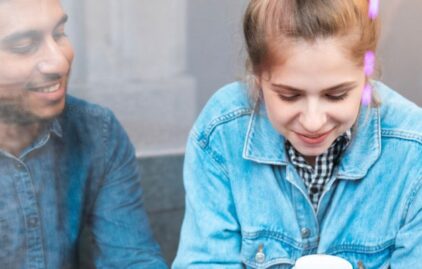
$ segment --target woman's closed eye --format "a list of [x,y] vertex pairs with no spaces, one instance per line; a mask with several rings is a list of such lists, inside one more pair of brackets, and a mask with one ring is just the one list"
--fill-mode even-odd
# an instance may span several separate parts
[[326,96],[329,100],[334,101],[340,101],[346,99],[348,95],[347,91],[346,93],[338,94],[327,94]]
[[279,98],[284,101],[291,102],[298,100],[301,96],[300,94],[278,94]]
[[[284,101],[291,102],[293,102],[298,100],[303,96],[300,94],[278,94],[279,98]],[[334,102],[343,100],[347,98],[348,94],[347,91],[346,93],[336,94],[326,94],[325,97],[326,98],[330,101],[334,101]]]

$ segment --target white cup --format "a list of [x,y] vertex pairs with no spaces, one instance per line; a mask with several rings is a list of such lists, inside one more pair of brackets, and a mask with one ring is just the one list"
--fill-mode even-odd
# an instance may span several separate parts
[[298,259],[293,269],[353,269],[353,266],[346,260],[342,258],[330,255],[320,254],[310,255],[304,256]]

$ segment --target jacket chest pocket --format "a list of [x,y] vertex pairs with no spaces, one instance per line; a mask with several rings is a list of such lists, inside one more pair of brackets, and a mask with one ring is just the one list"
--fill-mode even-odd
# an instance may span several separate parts
[[387,242],[377,246],[371,246],[371,247],[360,245],[341,245],[334,248],[335,249],[330,250],[329,254],[341,257],[349,261],[353,266],[353,268],[360,269],[389,269],[390,260],[392,253],[394,247],[392,242]]
[[294,241],[278,233],[266,232],[259,232],[255,233],[251,233],[243,234],[241,250],[241,256],[244,268],[251,269],[285,269],[292,268],[301,251],[295,244]]

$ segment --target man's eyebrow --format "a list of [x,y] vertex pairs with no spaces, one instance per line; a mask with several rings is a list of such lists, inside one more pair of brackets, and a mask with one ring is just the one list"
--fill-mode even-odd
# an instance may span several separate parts
[[[328,92],[340,89],[356,87],[356,82],[350,81],[352,82],[345,82],[322,90],[322,92]],[[272,87],[276,88],[283,89],[290,91],[301,93],[306,92],[305,90],[297,88],[291,86],[278,83],[271,83]]]
[[56,25],[55,28],[56,28],[61,25],[65,24],[68,20],[68,15],[66,14],[65,13]]
[[[40,38],[41,33],[39,32],[41,31],[33,30],[26,30],[28,31],[17,32],[5,37],[1,41],[1,43],[6,44],[11,44],[18,41],[22,39],[28,38],[33,39]],[[64,14],[55,26],[54,28],[56,28],[66,23],[68,19],[68,15]]]
[[13,43],[26,38],[33,39],[35,39],[40,38],[41,34],[40,32],[33,30],[27,30],[29,31],[24,31],[11,34],[12,35],[7,36],[1,40],[1,44],[2,43],[6,45],[9,44],[13,44]]

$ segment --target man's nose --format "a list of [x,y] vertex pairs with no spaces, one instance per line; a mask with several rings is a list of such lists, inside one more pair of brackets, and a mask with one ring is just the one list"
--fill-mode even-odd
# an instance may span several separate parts
[[38,69],[41,73],[46,74],[56,74],[62,76],[68,73],[70,67],[70,63],[66,56],[64,49],[52,38],[46,41],[41,54],[38,65]]
[[325,112],[321,105],[314,101],[310,101],[304,111],[300,114],[299,121],[302,126],[305,130],[306,132],[311,133],[317,133],[323,129],[327,120],[327,117]]

